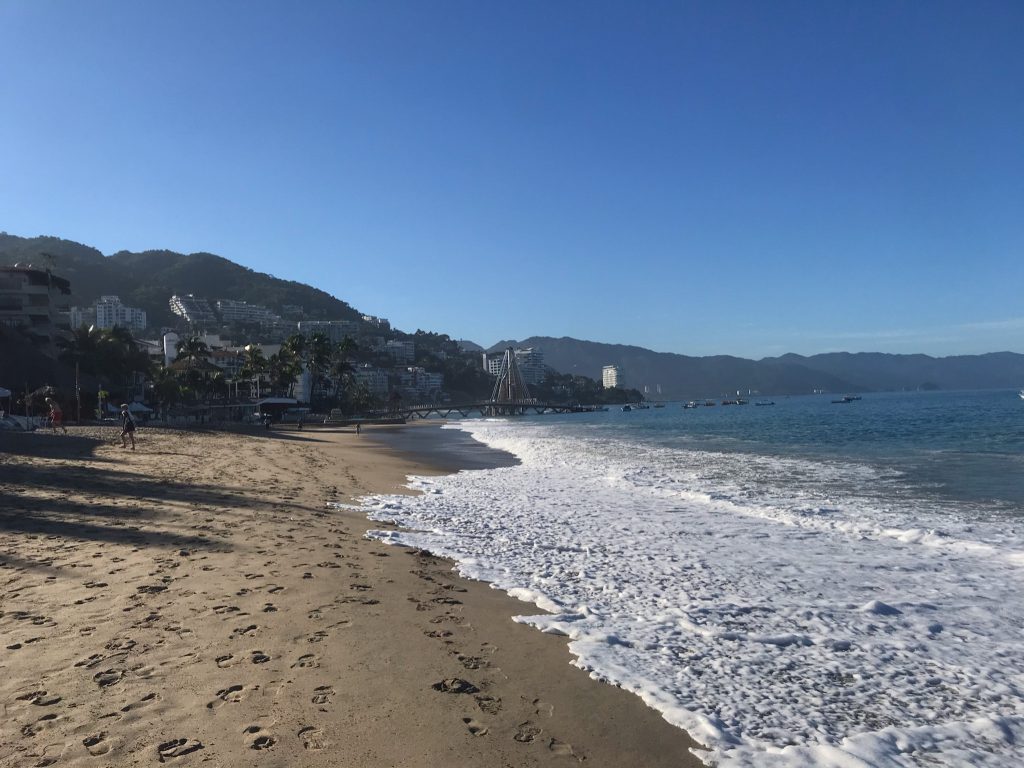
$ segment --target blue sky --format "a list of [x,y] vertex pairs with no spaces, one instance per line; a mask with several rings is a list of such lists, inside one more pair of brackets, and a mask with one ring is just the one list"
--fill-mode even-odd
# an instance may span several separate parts
[[960,2],[242,2],[147,2],[0,0],[0,229],[23,236],[51,234],[91,244],[103,251],[162,249],[214,252],[262,272],[311,283],[405,330],[430,329],[483,343],[535,335],[570,336],[689,354],[767,355],[845,350],[955,354],[1024,348],[1024,3]]

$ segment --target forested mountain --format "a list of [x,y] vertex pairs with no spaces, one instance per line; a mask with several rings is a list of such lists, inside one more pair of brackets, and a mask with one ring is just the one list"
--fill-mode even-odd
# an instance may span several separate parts
[[[496,344],[489,351],[498,351],[508,346],[534,346],[543,350],[546,363],[560,373],[583,375],[600,381],[602,365],[620,365],[627,387],[648,390],[656,398],[659,385],[664,398],[703,398],[750,390],[764,395],[808,393],[818,389],[835,393],[930,388],[955,389],[1018,388],[1024,385],[1024,355],[1008,352],[938,358],[922,355],[900,355],[873,353],[832,353],[807,357],[791,354],[756,361],[728,356],[695,357],[654,351],[635,346],[605,344],[568,338],[533,337],[517,342],[509,341]],[[284,305],[299,305],[308,319],[358,319],[359,313],[345,302],[317,288],[257,272],[210,253],[182,254],[170,251],[119,252],[107,257],[92,247],[53,237],[23,238],[0,232],[0,264],[31,263],[71,280],[72,303],[87,307],[101,295],[116,294],[127,304],[145,309],[153,326],[175,324],[167,303],[170,295],[191,293],[211,299],[234,299],[262,305],[284,315]],[[477,348],[472,342],[461,341],[464,350]]]
[[535,347],[543,350],[546,364],[561,372],[574,373],[600,379],[602,366],[612,364],[620,366],[627,386],[642,389],[647,385],[653,398],[659,385],[664,398],[700,398],[751,390],[765,395],[809,393],[817,389],[833,392],[881,391],[924,388],[957,389],[1014,388],[1024,384],[1024,355],[1009,352],[936,358],[925,355],[898,355],[874,353],[833,353],[807,357],[791,354],[756,361],[727,356],[696,357],[656,352],[636,346],[612,345],[566,338],[533,337],[520,341],[501,341],[489,351],[497,351],[508,346]]
[[72,289],[71,303],[86,307],[102,295],[118,295],[125,304],[146,310],[150,324],[156,326],[174,324],[167,302],[171,295],[191,293],[211,299],[234,299],[265,306],[280,314],[284,305],[302,305],[304,317],[311,319],[356,319],[360,314],[346,303],[317,288],[257,272],[210,253],[182,254],[162,249],[137,253],[122,251],[106,257],[96,249],[72,241],[51,237],[23,238],[0,232],[0,265],[9,265],[19,262],[36,264],[70,280]]

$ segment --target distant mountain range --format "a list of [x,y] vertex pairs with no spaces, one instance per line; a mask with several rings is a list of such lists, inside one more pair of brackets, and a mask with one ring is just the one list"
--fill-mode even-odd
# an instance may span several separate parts
[[670,353],[661,353],[635,346],[606,344],[569,338],[532,337],[519,341],[501,341],[487,351],[499,351],[509,346],[538,348],[543,350],[545,363],[560,372],[579,374],[600,380],[603,365],[620,365],[626,386],[642,390],[648,387],[650,397],[656,398],[659,385],[664,399],[717,397],[723,394],[749,391],[766,395],[797,394],[822,390],[833,393],[925,389],[969,389],[1018,388],[1024,385],[1024,355],[1007,352],[938,358],[922,355],[902,355],[875,353],[828,353],[808,357],[792,354],[757,361],[728,356],[693,357]]
[[[922,355],[898,355],[874,353],[831,353],[807,357],[791,354],[756,361],[728,356],[693,357],[670,353],[660,353],[635,346],[615,345],[565,338],[533,337],[519,341],[502,341],[489,349],[497,352],[508,346],[534,346],[544,350],[545,362],[558,372],[580,374],[600,380],[602,366],[610,364],[621,366],[626,386],[643,391],[645,385],[654,398],[660,385],[662,398],[702,398],[748,390],[765,395],[808,393],[818,389],[836,393],[927,388],[954,389],[1019,388],[1024,385],[1024,355],[1008,352],[938,358]],[[169,312],[168,299],[173,294],[191,293],[212,299],[232,299],[262,305],[285,316],[285,305],[300,306],[307,319],[357,319],[361,314],[345,302],[317,288],[257,272],[210,253],[183,254],[161,249],[137,253],[123,251],[107,256],[87,245],[54,237],[24,238],[0,232],[0,266],[23,262],[46,268],[71,281],[72,303],[87,307],[102,295],[116,294],[127,304],[145,309],[152,326],[174,325],[177,319]],[[458,342],[467,352],[483,349],[469,341]]]
[[103,295],[118,295],[125,304],[146,310],[150,325],[156,327],[174,325],[176,320],[170,311],[168,301],[172,294],[193,294],[211,299],[232,299],[262,305],[282,315],[285,304],[301,306],[307,319],[357,319],[361,314],[345,302],[321,290],[298,282],[284,280],[252,270],[210,253],[183,254],[164,250],[156,250],[137,253],[122,251],[107,257],[94,248],[75,242],[54,237],[24,238],[0,232],[0,265],[11,265],[19,262],[36,264],[70,280],[72,290],[71,303],[86,307]]

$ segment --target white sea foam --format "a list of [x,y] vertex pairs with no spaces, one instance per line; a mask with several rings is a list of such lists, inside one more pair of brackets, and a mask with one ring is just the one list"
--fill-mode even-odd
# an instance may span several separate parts
[[1024,764],[1024,655],[1020,654],[1024,535],[1008,526],[959,520],[898,499],[898,473],[848,463],[731,455],[629,442],[536,422],[463,422],[476,439],[518,455],[521,466],[409,480],[423,495],[367,498],[364,505],[372,518],[397,522],[408,530],[376,533],[382,540],[426,548],[455,559],[464,575],[485,580],[550,612],[516,619],[568,638],[579,667],[632,691],[711,749],[699,755],[722,766],[1018,766]]

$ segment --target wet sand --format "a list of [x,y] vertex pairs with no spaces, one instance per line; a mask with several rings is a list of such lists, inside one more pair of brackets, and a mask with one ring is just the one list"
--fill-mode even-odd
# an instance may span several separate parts
[[371,525],[360,513],[327,509],[328,501],[348,503],[370,492],[402,492],[405,475],[455,469],[466,446],[444,448],[424,434],[380,444],[372,434],[317,430],[240,433],[140,429],[137,451],[123,450],[114,430],[69,427],[70,435],[0,435],[0,766],[88,765],[337,766],[536,766],[580,764],[615,767],[699,765],[688,738],[630,693],[595,681],[573,666],[564,640],[510,621],[510,616],[536,610],[480,583],[459,579],[446,560],[362,538]]

